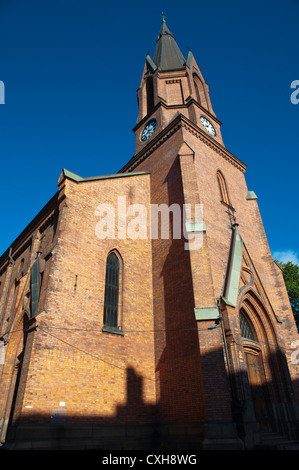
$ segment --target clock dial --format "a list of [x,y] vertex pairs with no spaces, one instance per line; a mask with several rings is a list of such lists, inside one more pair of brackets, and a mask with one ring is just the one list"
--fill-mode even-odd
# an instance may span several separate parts
[[203,116],[201,116],[200,120],[205,128],[211,135],[216,136],[216,131],[214,127],[210,122],[208,119]]
[[151,137],[154,132],[156,128],[156,125],[157,123],[155,119],[150,120],[148,123],[145,127],[141,135],[141,141],[145,142],[147,140]]

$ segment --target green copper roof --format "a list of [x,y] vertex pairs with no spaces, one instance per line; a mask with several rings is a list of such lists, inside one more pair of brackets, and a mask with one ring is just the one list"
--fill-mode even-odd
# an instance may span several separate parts
[[241,236],[239,232],[236,227],[233,230],[232,235],[228,267],[223,295],[223,299],[226,303],[228,305],[235,307],[237,302],[239,286],[239,282],[242,262],[243,246],[243,241]]
[[248,193],[246,199],[248,200],[257,199],[257,197],[254,191],[248,191]]
[[158,36],[156,48],[153,60],[154,64],[162,71],[180,69],[184,68],[186,63],[185,59],[178,46],[173,35],[168,28],[165,21],[165,18],[163,18],[162,24],[160,32]]
[[106,175],[97,176],[89,177],[82,177],[66,169],[63,169],[58,182],[58,186],[64,179],[64,178],[68,178],[78,183],[92,181],[117,178],[136,176],[150,174],[149,172],[138,172],[122,173]]

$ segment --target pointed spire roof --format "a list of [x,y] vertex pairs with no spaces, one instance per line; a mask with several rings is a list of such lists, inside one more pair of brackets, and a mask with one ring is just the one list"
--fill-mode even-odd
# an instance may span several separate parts
[[165,17],[162,13],[162,24],[160,32],[157,39],[157,43],[155,52],[153,60],[154,64],[162,71],[179,69],[183,69],[186,63],[185,59],[178,46],[173,35],[170,31],[166,24]]

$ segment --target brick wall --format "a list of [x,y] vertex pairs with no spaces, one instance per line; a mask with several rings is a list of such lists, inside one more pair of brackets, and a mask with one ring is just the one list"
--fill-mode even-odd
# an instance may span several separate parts
[[[122,407],[121,419],[131,422],[146,422],[152,420],[152,409],[150,405],[155,402],[155,383],[153,379],[153,336],[151,270],[151,244],[146,240],[101,240],[96,237],[95,228],[99,218],[94,214],[98,204],[103,203],[115,205],[118,195],[127,197],[128,204],[142,201],[146,206],[149,202],[149,176],[141,176],[83,183],[65,180],[66,203],[62,211],[58,243],[53,251],[47,292],[43,312],[37,317],[37,328],[32,349],[30,367],[23,404],[22,419],[27,421],[39,414],[43,421],[49,421],[52,410],[60,407],[66,410],[68,422],[107,420],[111,422],[119,422],[118,407]],[[118,251],[123,261],[122,304],[119,321],[123,335],[102,332],[106,261],[107,254],[113,249]],[[139,396],[132,394],[132,377],[135,373],[140,379]],[[133,413],[123,413],[129,409],[135,409]]]

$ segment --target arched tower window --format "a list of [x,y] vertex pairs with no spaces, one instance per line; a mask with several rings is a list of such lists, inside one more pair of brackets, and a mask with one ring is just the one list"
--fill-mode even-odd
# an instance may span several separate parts
[[118,330],[119,289],[120,279],[120,263],[119,259],[115,253],[111,252],[107,257],[106,266],[105,290],[104,305],[104,328],[113,329]]
[[242,338],[254,341],[257,341],[256,335],[253,326],[247,316],[242,309],[240,312],[239,318],[240,322],[241,336]]
[[146,87],[147,105],[147,114],[148,114],[153,110],[154,106],[154,92],[153,81],[152,77],[148,77],[146,81]]
[[194,86],[195,88],[196,98],[199,103],[201,103],[199,87],[200,86],[199,83],[200,82],[198,78],[194,73],[193,75]]
[[200,104],[206,108],[207,108],[207,103],[204,90],[203,84],[201,80],[198,76],[198,75],[194,73],[193,76],[193,81],[195,90],[196,98],[196,99],[198,102]]
[[227,187],[225,179],[221,171],[219,169],[217,172],[217,177],[220,191],[221,201],[229,206],[231,206],[231,203]]

